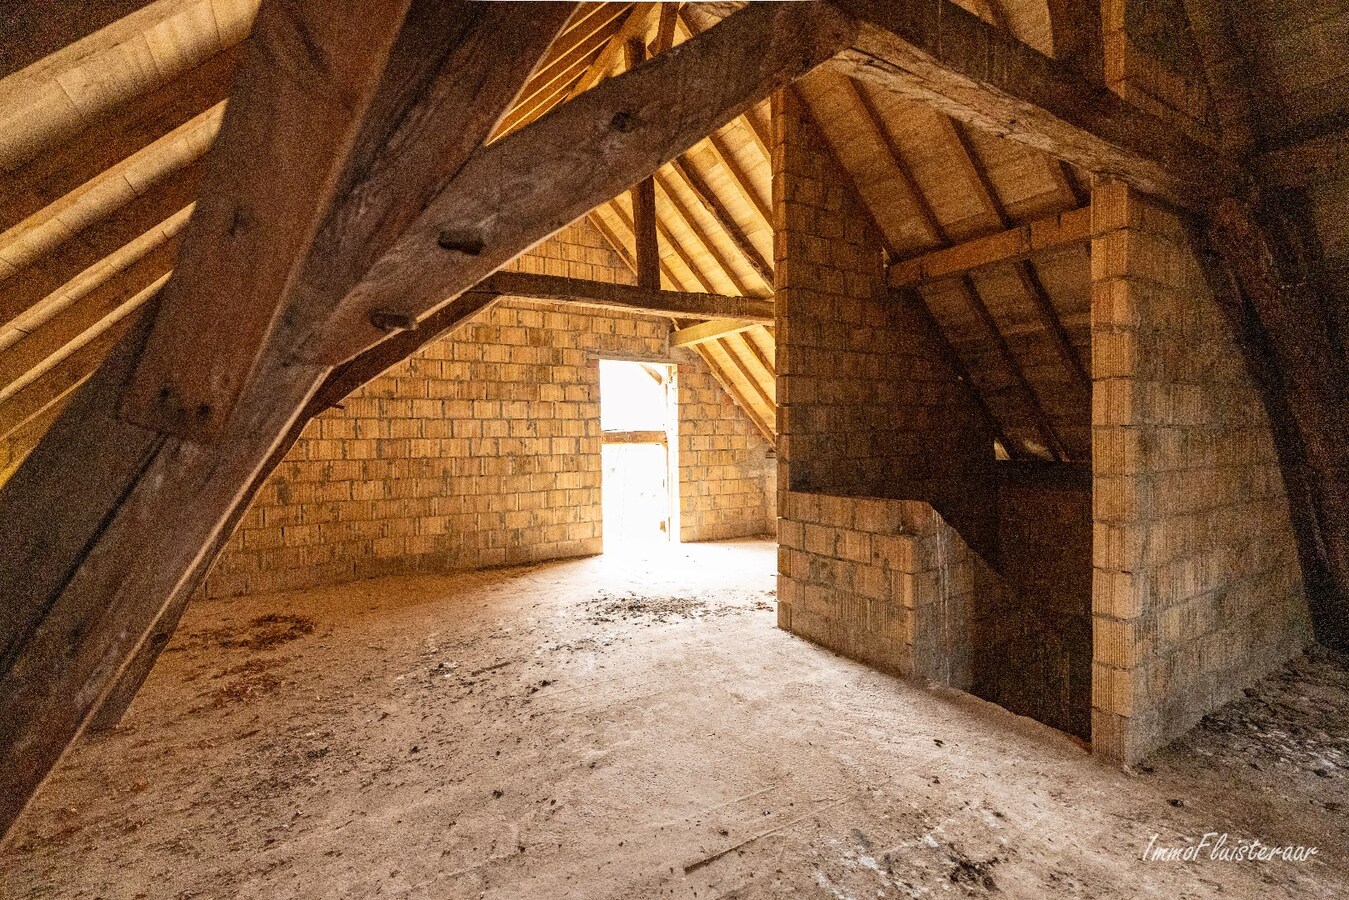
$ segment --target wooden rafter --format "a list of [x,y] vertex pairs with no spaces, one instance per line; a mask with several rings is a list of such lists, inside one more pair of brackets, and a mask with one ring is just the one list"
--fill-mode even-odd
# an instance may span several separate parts
[[[750,368],[726,338],[719,338],[712,342],[732,363],[736,369],[750,386],[763,407],[770,410],[774,408],[774,400],[764,387],[759,378]],[[772,374],[770,369],[767,374]]]
[[529,123],[562,100],[620,28],[630,9],[616,3],[599,3],[578,20],[570,22],[539,67],[531,76],[509,112],[494,131],[491,141]]
[[60,313],[38,326],[0,353],[0,390],[5,388],[46,361],[59,357],[61,349],[110,315],[135,299],[143,303],[145,290],[170,273],[181,237],[175,235],[102,283],[94,290],[76,300]]
[[139,197],[102,219],[88,226],[38,260],[6,279],[0,280],[0,323],[8,323],[21,316],[84,271],[161,224],[190,205],[196,198],[200,184],[202,166],[199,161],[167,176]]
[[891,296],[897,299],[917,320],[925,335],[927,345],[934,348],[939,359],[947,367],[965,395],[978,411],[985,425],[1010,458],[1016,459],[1024,456],[1019,446],[1011,441],[999,421],[992,413],[962,359],[952,345],[921,294],[914,288],[891,289]]
[[189,120],[224,101],[243,50],[238,46],[222,51],[151,94],[131,102],[48,153],[41,154],[0,180],[0,232],[3,232]]
[[709,258],[715,263],[716,267],[740,294],[749,296],[753,293],[710,237],[698,225],[692,214],[677,194],[673,191],[663,175],[659,173],[653,178],[664,197],[664,207],[700,244]]
[[971,276],[966,273],[955,280],[958,292],[983,325],[999,354],[1005,367],[1015,382],[1043,440],[1055,459],[1059,461],[1069,461],[1069,455],[1057,435],[1052,423],[1037,393],[1026,376],[1015,354],[1011,349],[981,295]]
[[[310,421],[429,344],[446,337],[493,305],[499,297],[485,289],[466,293],[428,318],[420,329],[397,334],[341,367],[333,370],[309,400],[305,409],[277,444],[261,469],[269,473],[283,461]],[[119,676],[87,727],[95,732],[114,725],[120,720],[151,670],[160,652],[172,636],[193,592],[191,588],[180,588],[170,599],[163,613]],[[207,558],[214,558],[233,534],[238,521],[246,512],[254,495],[265,480],[260,477],[253,480],[208,549]]]
[[776,445],[776,434],[774,425],[769,423],[755,407],[751,401],[736,385],[712,354],[707,345],[695,345],[694,349],[703,360],[713,377],[725,392],[749,418],[770,445]]
[[[1091,388],[1090,378],[1079,356],[1076,348],[1072,343],[1033,263],[1027,257],[1010,261],[1020,283],[1031,301],[1042,328],[1067,368],[1077,389],[1089,396]],[[957,147],[959,156],[969,173],[972,184],[991,218],[996,222],[996,227],[1005,230],[1012,226],[1012,221],[985,166],[964,125],[948,118],[942,117],[949,125]]]
[[[979,293],[972,279],[965,273],[958,280],[958,290],[981,323],[1020,390],[1027,408],[1031,412],[1038,429],[1055,459],[1066,459],[1067,455],[1036,393],[1026,377],[1017,359]],[[949,234],[915,177],[901,149],[892,139],[879,112],[864,91],[850,79],[844,79],[863,111],[864,117],[879,140],[887,150],[890,160],[904,182],[921,220],[934,243],[949,248],[952,242]],[[935,327],[935,336],[940,335],[938,346],[944,346],[956,353],[920,293],[915,292],[916,299],[927,311],[931,331]],[[977,392],[975,384],[962,363],[957,370],[965,372],[965,382],[971,391]],[[993,418],[987,405],[980,397],[978,404],[982,414],[988,419]],[[1002,443],[1010,455],[1015,451],[1003,436]],[[996,433],[1004,434],[999,426]]]
[[730,240],[746,263],[752,268],[763,282],[771,289],[774,280],[772,267],[752,244],[729,211],[694,167],[680,158],[672,162],[672,167]]
[[772,222],[772,211],[760,196],[743,168],[717,133],[714,132],[707,137],[707,144],[719,164],[725,169],[739,189],[741,193],[757,212],[762,222],[771,228]]
[[897,4],[883,0],[836,0],[836,4],[859,24],[859,39],[833,63],[836,67],[904,99],[933,106],[962,121],[1027,144],[1090,171],[1109,171],[1140,189],[1187,208],[1203,207],[1240,180],[1234,162],[1086,79],[1074,66],[1042,55],[1007,33],[946,0]]

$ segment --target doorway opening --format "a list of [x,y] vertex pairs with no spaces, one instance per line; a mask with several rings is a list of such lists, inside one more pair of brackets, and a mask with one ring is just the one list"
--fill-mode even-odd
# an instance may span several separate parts
[[606,551],[635,544],[668,544],[678,538],[677,418],[676,368],[673,364],[604,359],[599,361],[600,379],[600,418],[602,437],[602,536]]

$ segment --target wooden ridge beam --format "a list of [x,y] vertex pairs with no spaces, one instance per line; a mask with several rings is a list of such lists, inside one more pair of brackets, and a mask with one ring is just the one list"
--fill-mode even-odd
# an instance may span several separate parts
[[1022,142],[1092,172],[1110,173],[1146,192],[1186,208],[1204,208],[1240,181],[1237,166],[1215,149],[1196,142],[1169,123],[1143,111],[1083,76],[1073,63],[1049,58],[948,0],[917,0],[905,4],[882,0],[835,0],[835,5],[856,19],[859,39],[832,64],[840,70],[873,83],[906,100],[931,105],[957,119],[996,134]]
[[219,53],[150,94],[126,104],[107,118],[0,178],[0,233],[6,230],[225,99],[244,48],[238,44]]
[[[854,30],[830,5],[752,4],[690,41],[563,104],[528,128],[503,138],[472,158],[454,180],[325,321],[311,323],[312,333],[295,345],[297,359],[335,363],[355,355],[382,335],[376,322],[387,316],[415,321],[589,209],[628,188],[779,87],[803,76],[853,42]],[[589,155],[586,165],[576,165],[577,147]]]
[[773,322],[773,302],[767,299],[649,289],[645,287],[562,277],[513,272],[498,272],[481,281],[473,290],[486,290],[504,296],[555,302],[567,302],[599,307],[705,319],[734,318],[761,324]]
[[670,335],[670,347],[688,346],[743,332],[765,323],[761,323],[740,319],[713,319],[698,324],[678,329]]
[[956,245],[932,251],[916,257],[892,262],[888,268],[888,284],[896,288],[911,287],[940,279],[971,272],[987,266],[1016,262],[1041,252],[1086,242],[1092,237],[1090,205],[1088,205]]

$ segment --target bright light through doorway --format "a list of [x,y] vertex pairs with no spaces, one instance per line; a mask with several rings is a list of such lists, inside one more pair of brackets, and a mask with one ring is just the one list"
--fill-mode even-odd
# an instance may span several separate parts
[[669,543],[677,532],[676,421],[675,366],[668,364],[613,360],[600,360],[600,414],[603,438],[602,459],[603,536],[606,550],[633,544]]

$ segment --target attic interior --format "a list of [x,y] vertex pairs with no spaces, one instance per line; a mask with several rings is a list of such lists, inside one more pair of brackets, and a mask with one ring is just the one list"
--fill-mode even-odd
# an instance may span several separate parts
[[971,0],[652,3],[290,0],[15,0],[0,10],[0,888],[3,897],[621,897],[1344,896],[1349,834],[1349,342],[1343,297],[1349,282],[1349,4],[1341,0]]

